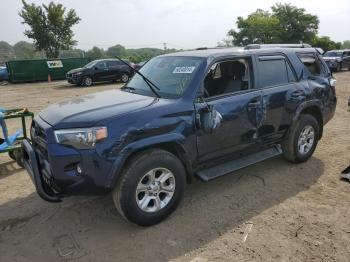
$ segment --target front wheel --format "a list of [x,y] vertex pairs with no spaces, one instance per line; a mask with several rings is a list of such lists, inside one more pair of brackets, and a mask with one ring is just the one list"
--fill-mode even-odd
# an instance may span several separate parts
[[128,220],[141,226],[148,226],[156,224],[160,222],[170,215],[176,208],[181,200],[185,189],[186,181],[186,177],[185,170],[180,160],[170,152],[158,149],[153,150],[148,150],[137,155],[130,160],[112,193],[114,204],[121,215]]
[[318,142],[320,131],[320,127],[316,119],[311,115],[306,114],[302,114],[299,118],[296,124],[292,127],[290,132],[288,136],[282,144],[283,153],[285,158],[290,162],[299,163],[307,161],[311,157],[313,153],[316,148]]
[[125,73],[123,73],[121,77],[121,81],[124,83],[128,82],[129,80],[129,75]]
[[88,87],[92,86],[93,82],[92,78],[88,76],[87,76],[85,77],[84,77],[82,81],[82,85]]

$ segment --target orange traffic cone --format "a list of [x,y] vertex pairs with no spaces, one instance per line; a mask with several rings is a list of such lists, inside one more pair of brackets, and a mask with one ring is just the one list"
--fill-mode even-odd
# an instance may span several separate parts
[[51,80],[51,76],[52,75],[48,74],[48,81],[50,84]]

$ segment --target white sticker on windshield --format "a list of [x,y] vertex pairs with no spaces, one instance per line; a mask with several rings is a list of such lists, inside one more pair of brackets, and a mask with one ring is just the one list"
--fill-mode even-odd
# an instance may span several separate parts
[[189,74],[193,73],[194,69],[195,71],[195,66],[184,66],[182,67],[175,67],[174,71],[173,69],[173,74],[179,74],[177,73],[185,74]]

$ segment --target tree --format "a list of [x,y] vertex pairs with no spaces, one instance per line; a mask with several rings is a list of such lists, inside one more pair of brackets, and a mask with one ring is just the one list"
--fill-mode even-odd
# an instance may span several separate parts
[[271,7],[273,16],[278,19],[280,28],[280,40],[284,43],[292,43],[301,42],[310,43],[317,34],[318,30],[319,20],[317,16],[306,13],[305,9],[296,7],[289,4],[277,4]]
[[125,47],[119,44],[113,46],[108,48],[106,52],[106,54],[107,56],[112,58],[116,56],[121,57],[125,56],[126,55],[126,51]]
[[228,35],[233,37],[233,44],[237,46],[243,46],[248,44],[261,43],[274,43],[279,42],[280,29],[279,20],[268,12],[260,9],[249,15],[245,20],[243,17],[238,17],[236,22],[238,31],[232,30],[228,31]]
[[30,28],[23,33],[29,38],[33,39],[36,50],[41,51],[41,50],[45,51],[47,58],[57,58],[59,54],[59,49],[71,49],[77,42],[73,40],[74,34],[71,28],[80,21],[80,19],[72,8],[67,12],[64,6],[50,1],[49,5],[36,6],[35,4],[28,4],[23,0],[22,1],[23,7],[19,14],[23,20],[22,24],[27,24]]
[[4,41],[0,41],[0,64],[9,60],[11,60],[15,58],[15,53],[13,47],[8,43]]
[[35,46],[31,43],[30,43],[23,41],[19,41],[13,46],[16,57],[17,60],[28,59],[37,59],[44,58],[44,54],[36,51],[35,48]]
[[277,4],[271,7],[271,12],[259,9],[252,13],[246,18],[238,17],[236,22],[238,30],[229,30],[228,35],[233,37],[233,44],[236,45],[241,46],[254,43],[260,44],[279,43],[287,43],[310,42],[314,39],[317,34],[319,21],[317,16],[306,13],[305,9],[296,7],[289,4]]
[[345,40],[347,41],[343,41],[342,45],[341,43],[341,48],[344,49],[350,49],[350,40]]
[[310,43],[315,47],[319,47],[323,49],[325,51],[333,50],[336,49],[340,49],[341,45],[341,44],[339,41],[338,43],[333,41],[327,36],[323,36],[321,37],[315,36],[314,39],[312,39]]
[[92,49],[87,51],[86,53],[86,57],[91,58],[93,60],[99,59],[106,58],[106,56],[104,50],[99,48],[95,46]]

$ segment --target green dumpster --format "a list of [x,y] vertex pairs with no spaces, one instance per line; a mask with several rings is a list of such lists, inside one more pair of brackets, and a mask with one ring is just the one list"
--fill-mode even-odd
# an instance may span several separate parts
[[58,80],[65,79],[66,74],[69,70],[77,68],[82,67],[92,60],[88,58],[68,58],[64,59],[55,59],[27,60],[16,60],[5,62],[9,73],[9,81],[13,83],[24,82],[47,81],[50,74],[51,80]]

